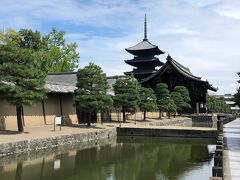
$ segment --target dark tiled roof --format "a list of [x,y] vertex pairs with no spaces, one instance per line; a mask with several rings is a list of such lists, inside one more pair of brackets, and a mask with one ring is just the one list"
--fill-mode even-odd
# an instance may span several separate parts
[[[63,72],[61,73],[50,73],[48,74],[46,79],[46,83],[45,87],[52,93],[73,93],[76,88],[77,79],[76,74],[78,73],[74,72]],[[116,79],[120,76],[111,76],[106,78],[110,87],[107,93],[113,95],[114,93],[112,85],[116,82]]]
[[150,50],[154,50],[155,48],[155,51],[159,54],[164,54],[164,52],[159,49],[158,46],[154,45],[147,40],[144,40],[135,45],[131,47],[127,48],[126,47],[126,51],[130,52],[131,53],[133,51]]
[[77,81],[76,72],[64,72],[62,73],[50,73],[48,74],[46,79],[46,83],[55,84],[59,84],[64,85],[62,84],[69,85],[75,85]]
[[191,79],[197,80],[198,81],[202,81],[201,78],[201,77],[194,76],[190,71],[190,70],[179,63],[173,59],[169,61],[171,62],[170,63],[175,67],[176,70],[177,68],[178,72],[185,76],[190,78]]
[[157,48],[157,46],[152,44],[147,40],[144,40],[139,43],[131,47],[125,49],[128,50],[137,50],[152,49]]
[[217,91],[218,89],[214,87],[207,81],[201,80],[201,77],[194,76],[190,71],[189,68],[186,67],[182,65],[175,60],[173,59],[169,56],[167,59],[167,62],[155,73],[147,77],[140,82],[143,83],[144,83],[160,75],[166,70],[167,66],[171,65],[175,70],[184,76],[190,79],[204,83],[206,83],[208,89],[213,91]]

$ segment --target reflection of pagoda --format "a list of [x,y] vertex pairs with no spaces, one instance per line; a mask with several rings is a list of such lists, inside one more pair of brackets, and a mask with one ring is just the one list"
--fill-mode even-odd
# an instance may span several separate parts
[[160,66],[164,64],[155,56],[157,55],[164,54],[164,52],[159,49],[158,46],[152,44],[148,41],[147,36],[147,27],[146,16],[145,14],[144,31],[144,39],[139,43],[134,46],[130,47],[131,48],[126,48],[126,51],[134,55],[134,58],[130,60],[125,60],[126,63],[132,66],[137,67],[130,72],[126,72],[123,74],[128,75],[133,74],[136,79],[141,80],[153,74],[158,70],[154,69],[158,66]]

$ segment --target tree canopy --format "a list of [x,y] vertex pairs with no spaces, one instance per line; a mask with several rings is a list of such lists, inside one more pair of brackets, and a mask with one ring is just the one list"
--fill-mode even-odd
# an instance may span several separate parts
[[160,83],[156,85],[155,92],[157,100],[157,103],[159,111],[159,116],[161,119],[161,113],[163,112],[167,112],[168,110],[168,106],[169,102],[168,102],[170,98],[170,90],[169,92],[167,84],[163,83]]
[[48,55],[49,61],[51,65],[50,66],[49,72],[67,72],[72,71],[76,68],[78,67],[79,54],[77,51],[77,44],[75,43],[66,43],[66,41],[64,37],[66,32],[62,31],[58,31],[54,28],[45,36],[43,36],[43,43],[48,53]]
[[189,94],[189,92],[187,88],[183,86],[176,86],[174,89],[175,92],[179,92],[181,95],[183,100],[183,104],[182,108],[186,108],[187,109],[191,108],[191,105],[189,103],[191,100]]
[[208,95],[207,94],[206,100],[207,108],[209,112],[216,113],[229,113],[230,111],[230,106],[227,104],[226,103],[223,99],[221,99]]
[[177,110],[177,106],[174,101],[170,96],[167,100],[167,111],[169,118],[171,117],[171,113],[172,113],[176,114]]
[[126,117],[125,115],[126,111],[131,111],[136,109],[138,105],[139,97],[139,86],[140,88],[138,81],[132,76],[125,76],[127,77],[118,78],[113,86],[115,94],[115,95],[113,98],[115,107],[122,107],[123,116],[123,120],[124,122],[126,121]]
[[185,104],[181,95],[180,92],[172,92],[171,95],[171,97],[174,102],[176,106],[178,111],[181,111]]
[[12,104],[16,106],[17,114],[18,129],[20,132],[24,131],[22,121],[22,106],[26,105],[30,106],[42,100],[45,96],[46,91],[44,88],[46,73],[45,71],[42,71],[44,59],[39,59],[39,53],[32,50],[33,49],[22,48],[12,44],[6,44],[2,43],[4,44],[0,44],[0,98],[6,100]]
[[[95,63],[89,63],[89,65],[84,67],[84,68],[78,70],[77,75],[77,88],[74,93],[74,97],[76,102],[76,106],[80,109],[90,113],[90,116],[93,111],[98,111],[105,110],[109,109],[112,105],[112,99],[110,95],[107,95],[108,85],[106,75],[99,66],[94,64]],[[91,120],[89,116],[88,122],[88,126],[90,126]]]
[[139,94],[139,100],[138,104],[141,111],[143,111],[144,115],[143,116],[143,120],[147,119],[146,118],[146,112],[149,111],[155,110],[157,109],[156,96],[152,88],[150,88],[140,87]]
[[[237,90],[236,94],[234,94],[234,101],[238,104],[236,105],[240,106],[240,86]],[[239,75],[240,78],[240,72],[236,73]],[[237,82],[240,83],[240,80]]]
[[10,44],[14,45],[18,47],[32,49],[36,51],[42,51],[41,55],[45,62],[47,66],[46,72],[65,72],[74,71],[74,69],[78,67],[79,54],[77,51],[77,43],[66,43],[65,37],[65,32],[56,30],[54,27],[47,35],[42,36],[40,32],[36,30],[35,32],[30,29],[22,29],[18,31],[12,30],[14,29],[9,29],[5,32],[0,32],[0,40],[6,44]]

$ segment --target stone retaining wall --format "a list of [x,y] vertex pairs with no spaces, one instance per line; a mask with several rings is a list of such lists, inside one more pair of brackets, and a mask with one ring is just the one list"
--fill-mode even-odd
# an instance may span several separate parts
[[111,144],[112,145],[116,144],[117,140],[117,137],[113,137],[100,139],[91,141],[81,142],[74,144],[66,144],[62,146],[58,146],[45,149],[43,149],[36,151],[28,151],[18,154],[16,154],[8,156],[4,156],[0,158],[0,166],[17,162],[20,162],[32,159],[35,159],[43,157],[50,156],[67,153],[67,152],[72,151],[77,151],[85,149],[87,149],[100,146],[103,145]]
[[216,138],[218,133],[217,130],[212,129],[210,130],[191,129],[168,129],[150,128],[141,128],[123,127],[119,127],[118,126],[117,131],[118,136],[143,136],[170,137],[181,137],[188,138],[186,137],[195,138]]
[[150,126],[192,126],[192,119],[188,118],[189,119],[179,120],[172,120],[171,118],[171,120],[154,122],[149,123]]
[[226,124],[236,119],[238,117],[236,116],[229,116],[222,119],[223,120],[223,124]]
[[87,142],[100,139],[116,137],[117,133],[116,128],[109,128],[111,129],[106,129],[98,130],[90,132],[75,134],[59,136],[51,137],[40,139],[25,140],[23,141],[13,142],[4,144],[0,144],[0,156],[2,155],[3,156],[11,154],[17,154],[29,151],[33,151],[55,147],[60,146],[75,144],[83,142]]
[[206,122],[207,123],[217,121],[217,115],[195,115],[197,116],[193,116],[192,119],[193,122]]

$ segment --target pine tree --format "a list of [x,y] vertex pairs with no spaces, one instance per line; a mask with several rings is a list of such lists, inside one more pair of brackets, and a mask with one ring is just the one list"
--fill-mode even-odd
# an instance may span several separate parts
[[226,103],[223,98],[222,100],[221,98],[219,99],[215,97],[207,95],[206,100],[206,102],[208,110],[209,111],[213,113],[229,113],[230,111],[230,106],[227,104]]
[[85,111],[85,112],[89,112],[89,116],[87,124],[89,127],[91,123],[91,114],[94,112],[99,111],[103,111],[109,109],[112,105],[112,99],[110,95],[107,95],[108,85],[106,75],[99,66],[94,64],[95,63],[90,63],[89,65],[84,67],[84,68],[78,70],[77,75],[77,88],[74,93],[74,97],[76,102],[77,109],[78,108]]
[[180,93],[178,92],[172,92],[171,94],[171,98],[174,102],[177,107],[177,111],[180,111],[181,113],[183,106],[184,108],[184,102],[182,97]]
[[145,122],[146,118],[146,112],[149,111],[155,110],[157,109],[156,96],[154,93],[153,89],[150,88],[140,87],[139,96],[139,104],[138,102],[140,110],[143,112],[143,119]]
[[176,113],[177,109],[177,105],[175,103],[173,99],[169,98],[167,98],[166,102],[167,100],[167,111],[169,119],[170,119],[171,115],[171,113],[177,114]]
[[113,86],[115,94],[115,95],[113,98],[115,107],[122,107],[123,118],[123,122],[126,122],[126,115],[125,115],[127,111],[131,111],[136,110],[138,104],[139,98],[139,84],[137,80],[132,76],[127,76],[123,78],[118,78]]
[[45,98],[46,92],[44,88],[46,73],[46,71],[42,71],[44,59],[41,59],[41,52],[37,52],[31,49],[23,48],[18,47],[12,44],[1,44],[0,47],[0,98],[4,99],[11,103],[11,104],[16,106],[17,117],[18,131],[23,132],[24,131],[22,119],[22,111],[23,105],[31,106]]
[[163,83],[160,83],[156,85],[155,92],[157,100],[157,103],[159,111],[159,117],[161,120],[162,112],[167,112],[168,110],[168,101],[170,97],[170,90],[169,92],[167,84]]
[[234,101],[236,102],[239,107],[240,105],[240,86],[237,90],[237,92],[238,93],[234,94]]
[[[240,106],[240,86],[237,90],[237,92],[238,93],[234,94],[234,101],[238,104],[236,105]],[[240,77],[240,72],[238,73],[237,73],[239,76]],[[237,82],[240,83],[240,80]]]
[[189,92],[187,88],[183,86],[176,86],[174,89],[175,92],[179,92],[181,94],[184,104],[182,108],[186,109],[190,109],[191,107],[192,106],[188,103],[191,101],[189,94]]

